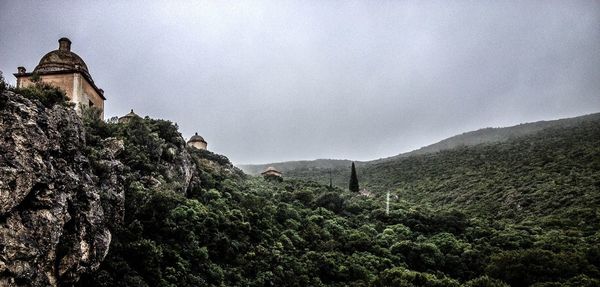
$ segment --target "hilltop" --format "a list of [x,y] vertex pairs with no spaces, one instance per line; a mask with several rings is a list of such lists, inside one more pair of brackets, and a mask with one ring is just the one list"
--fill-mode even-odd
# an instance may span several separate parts
[[[423,147],[416,150],[385,158],[369,161],[353,161],[359,166],[394,160],[400,158],[416,155],[423,155],[461,147],[465,147],[484,144],[504,142],[512,139],[537,133],[545,129],[552,128],[565,128],[577,126],[584,122],[600,120],[600,112],[582,116],[562,119],[519,124],[515,126],[495,128],[490,127],[463,133]],[[324,170],[349,168],[352,160],[345,159],[341,160],[337,159],[318,159],[316,160],[292,161],[262,164],[246,164],[238,165],[243,171],[249,174],[255,175],[266,169],[267,167],[272,166],[285,173],[292,171],[299,172],[302,170]]]
[[[430,154],[408,156],[362,166],[358,171],[361,186],[377,194],[389,191],[411,204],[426,205],[438,208],[456,207],[480,216],[523,219],[533,216],[554,216],[575,219],[574,224],[593,225],[596,209],[600,203],[600,120],[582,122],[577,126],[550,128],[535,134],[516,138],[499,143],[463,147]],[[329,182],[329,172],[314,170],[297,170],[286,173],[289,177],[325,183]],[[349,170],[345,168],[333,170],[334,184],[343,187],[347,185]]]
[[586,122],[591,122],[600,121],[600,113],[596,113],[577,117],[546,121],[540,121],[529,123],[525,123],[514,126],[497,128],[490,127],[468,132],[445,139],[441,141],[418,149],[410,152],[400,154],[396,156],[374,161],[373,162],[392,160],[402,157],[406,157],[416,155],[428,154],[461,147],[466,147],[485,144],[505,142],[516,138],[535,134],[546,129],[553,128],[563,128],[576,127]]

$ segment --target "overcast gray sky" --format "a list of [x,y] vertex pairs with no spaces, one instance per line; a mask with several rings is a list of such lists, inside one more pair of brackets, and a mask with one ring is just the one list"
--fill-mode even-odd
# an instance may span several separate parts
[[125,114],[132,107],[138,114],[175,121],[186,138],[198,131],[208,142],[209,149],[227,156],[236,163],[259,163],[300,159],[335,158],[366,160],[390,156],[415,149],[456,134],[480,128],[512,125],[525,122],[574,116],[600,111],[600,1],[279,1],[16,1],[0,1],[0,69],[12,84],[17,66],[23,65],[31,71],[45,53],[57,48],[57,39],[64,36],[73,40],[72,49],[85,60],[96,83],[106,91],[106,117]]

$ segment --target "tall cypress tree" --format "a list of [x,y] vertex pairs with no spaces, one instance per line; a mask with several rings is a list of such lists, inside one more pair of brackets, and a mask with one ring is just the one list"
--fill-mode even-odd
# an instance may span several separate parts
[[359,192],[359,184],[357,176],[354,162],[352,162],[351,171],[351,175],[349,185],[349,190],[353,192]]

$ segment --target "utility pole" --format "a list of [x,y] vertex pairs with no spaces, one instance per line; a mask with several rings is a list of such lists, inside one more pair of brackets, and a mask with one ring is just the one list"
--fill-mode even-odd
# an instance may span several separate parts
[[387,191],[386,198],[386,215],[389,215],[389,209],[390,197],[390,193],[391,192]]

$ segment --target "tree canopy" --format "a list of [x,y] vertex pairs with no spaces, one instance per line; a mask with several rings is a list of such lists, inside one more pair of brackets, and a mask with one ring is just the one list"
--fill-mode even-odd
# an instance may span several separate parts
[[[365,197],[313,181],[290,179],[280,182],[245,176],[231,165],[227,158],[210,152],[185,148],[176,126],[167,121],[148,119],[137,119],[126,124],[105,123],[91,117],[85,121],[90,155],[101,146],[102,139],[112,137],[123,139],[126,147],[119,159],[125,164],[126,200],[124,223],[116,226],[109,253],[99,270],[82,278],[79,286],[448,286],[597,286],[600,282],[600,237],[597,226],[597,213],[575,207],[578,201],[571,198],[569,217],[529,218],[517,222],[509,217],[496,219],[470,211],[466,213],[450,206],[438,207],[422,202],[399,200],[390,202],[390,215],[385,214],[385,202],[379,197]],[[444,188],[457,185],[452,178],[458,174],[477,178],[487,188],[503,193],[512,187],[500,184],[514,182],[507,178],[492,185],[487,184],[493,169],[488,164],[486,176],[477,175],[456,163],[485,157],[501,162],[514,147],[502,144],[493,148],[484,147],[476,151],[461,151],[437,155],[437,171],[431,158],[409,160],[418,163],[419,169],[402,168],[402,182],[428,184],[417,190],[423,193],[444,194]],[[572,160],[572,164],[554,166],[557,174],[564,174],[565,178],[554,176],[557,181],[586,182],[578,167],[596,164],[590,146],[582,145],[583,150],[575,149],[566,158],[587,158],[592,161]],[[198,180],[184,191],[171,176],[169,162],[185,151],[191,154]],[[550,165],[559,155],[546,149]],[[474,181],[462,178],[463,189],[471,188]],[[430,180],[445,174],[445,186]],[[513,154],[508,158],[533,159],[522,154]],[[430,179],[420,176],[421,169],[426,169]],[[452,174],[446,166],[461,170]],[[586,219],[574,225],[572,218]],[[530,160],[529,169],[537,166]],[[590,173],[590,177],[597,178],[597,173]],[[526,178],[536,184],[535,178]],[[479,197],[473,192],[473,200]]]
[[353,162],[351,166],[351,172],[349,184],[349,190],[352,192],[358,192],[359,190],[359,184],[357,175],[354,162]]

